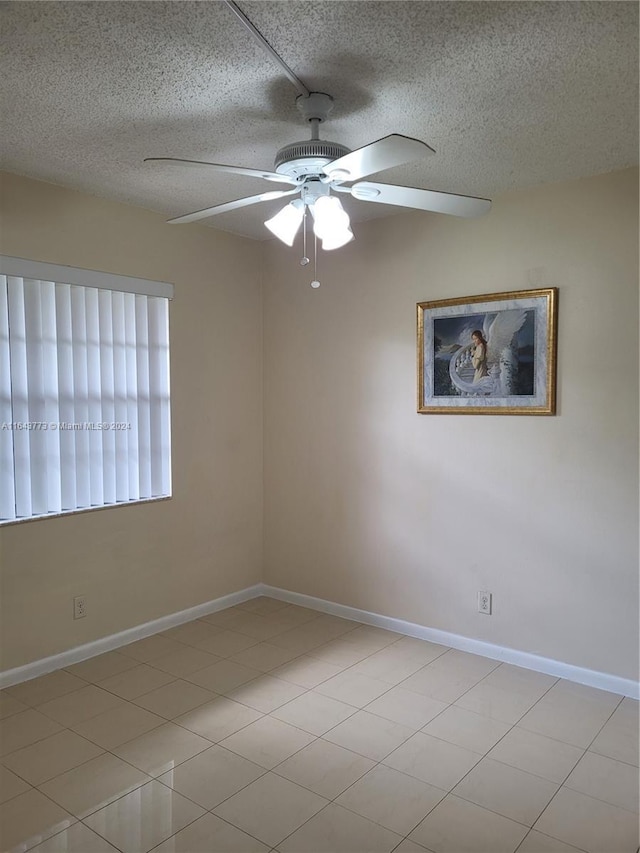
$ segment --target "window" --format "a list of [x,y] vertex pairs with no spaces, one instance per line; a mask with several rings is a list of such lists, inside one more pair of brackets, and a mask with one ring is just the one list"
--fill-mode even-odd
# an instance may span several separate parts
[[170,496],[171,488],[168,303],[173,294],[173,285],[0,256],[0,523]]

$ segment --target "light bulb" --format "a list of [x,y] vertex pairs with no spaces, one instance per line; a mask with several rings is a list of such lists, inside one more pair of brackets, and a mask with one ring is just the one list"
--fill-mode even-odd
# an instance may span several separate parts
[[296,199],[288,204],[273,217],[264,223],[267,228],[278,238],[288,246],[292,246],[296,235],[301,225],[304,213],[304,205],[300,199]]

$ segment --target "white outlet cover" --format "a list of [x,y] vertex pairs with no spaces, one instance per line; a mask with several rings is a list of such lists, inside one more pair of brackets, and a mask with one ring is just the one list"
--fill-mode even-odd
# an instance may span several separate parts
[[78,619],[86,617],[86,596],[78,596],[73,598],[73,605],[74,619]]
[[487,591],[478,591],[478,612],[487,615],[491,615],[492,611],[492,594]]

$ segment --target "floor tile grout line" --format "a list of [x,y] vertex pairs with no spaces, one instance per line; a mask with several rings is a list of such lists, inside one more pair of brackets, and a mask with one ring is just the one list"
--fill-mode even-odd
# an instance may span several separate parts
[[[326,800],[327,800],[326,804],[314,814],[312,815],[306,820],[289,833],[283,838],[278,841],[276,845],[277,846],[281,844],[294,834],[300,830],[308,823],[316,817],[320,815],[322,812],[326,810],[328,806],[335,804],[337,805],[334,801],[344,792],[341,792],[331,799],[328,798],[323,796],[299,783],[286,779],[286,777],[279,777],[284,779],[292,784],[297,785],[305,790],[309,791],[309,792],[314,794],[317,796],[321,797]],[[387,827],[381,827],[388,830],[386,831],[392,831],[385,828]],[[401,838],[399,843],[401,843],[403,839]],[[371,771],[375,768],[370,768]],[[358,816],[362,818],[362,817],[363,816],[359,815]],[[382,826],[379,824],[375,824],[380,826]],[[396,833],[394,834],[398,835],[400,834]],[[366,775],[366,773],[362,775]],[[354,812],[351,813],[355,814]],[[361,778],[363,777],[358,777]],[[360,780],[355,780],[358,781]]]
[[612,761],[617,762],[626,766],[632,768],[638,773],[640,773],[639,765],[633,764],[623,759],[613,757],[604,753],[599,752],[592,748],[593,742],[585,751],[592,755]]
[[[527,827],[528,830],[532,829],[542,813],[542,812],[536,818],[533,824],[530,825],[525,823],[524,824],[522,820],[518,820],[495,810],[495,808],[491,808],[485,805],[481,805],[459,793],[456,793],[455,788],[464,780],[465,776],[448,793],[449,794],[486,810],[506,819],[519,824],[523,826]],[[553,798],[557,792],[557,790],[552,797]],[[547,808],[545,806],[542,811]],[[555,782],[550,784],[556,784]],[[558,789],[562,786],[558,786]]]
[[[112,840],[108,838],[102,834],[95,828],[86,823],[85,822],[86,818],[90,817],[95,814],[103,808],[109,807],[119,800],[128,795],[139,788],[134,788],[133,791],[128,792],[121,797],[109,803],[101,808],[90,814],[84,816],[80,819],[78,819],[80,823],[85,826],[89,829],[94,832],[122,853],[125,853],[124,848],[120,847]],[[153,848],[149,848],[148,851],[136,851],[136,853],[149,853],[161,844],[175,836],[177,833],[171,833],[171,834],[159,842]],[[179,830],[178,832],[194,823],[207,813],[206,809],[203,814],[199,815]],[[194,801],[188,800],[192,803]],[[151,781],[157,781],[156,779]],[[144,783],[145,785],[150,783]]]
[[[557,678],[544,692],[512,725],[517,725],[524,716],[543,699],[552,688],[562,679]],[[456,699],[453,704],[457,703],[460,699],[496,672],[505,662],[501,662],[498,667],[497,667],[490,672],[467,690]],[[549,677],[554,678],[554,676],[550,676]]]
[[[581,760],[585,753],[583,751],[583,755],[578,759],[562,782],[558,782],[555,780],[540,775],[508,763],[499,759],[491,758],[491,760],[504,766],[527,774],[537,779],[561,786],[562,786],[577,764]],[[485,757],[489,758],[489,752]],[[576,747],[577,750],[582,748]]]
[[[539,832],[567,844],[572,845],[564,839],[551,835],[548,830],[544,832],[535,828],[537,824],[551,805],[553,801],[565,786],[563,782],[545,807],[532,826],[531,829]],[[627,812],[628,814],[633,815],[636,819],[639,817],[637,813],[616,805],[584,793],[570,788],[565,789],[572,791],[590,799],[604,804],[616,809]]]
[[564,783],[560,786],[559,790],[563,787],[572,792],[604,804],[633,816],[637,819],[640,818],[640,814],[637,812],[629,809],[624,806],[614,803],[584,792],[566,785]]
[[38,843],[42,843],[59,834],[74,825],[80,822],[78,818],[63,807],[58,804],[58,803],[45,793],[41,791],[35,786],[31,786],[31,791],[22,793],[30,793],[35,791],[50,801],[58,808],[62,809],[72,820],[71,825],[49,836],[45,839],[43,839]]
[[[286,661],[282,664],[275,667],[272,669],[277,669],[281,666],[283,666],[296,660],[308,654],[308,652],[302,652],[296,655],[288,661]],[[188,675],[195,675],[204,669],[208,668],[209,665],[198,669],[193,671],[193,672],[188,674],[187,676],[183,676],[183,679],[188,681],[189,679]],[[233,656],[239,652],[233,652],[229,655],[217,655],[220,657],[221,661],[224,660],[230,661]],[[246,650],[252,648],[256,645],[258,645],[263,642],[266,642],[263,640],[257,640],[252,646],[248,646]],[[287,630],[293,630],[291,629],[285,629],[285,630],[273,636],[274,637],[278,636],[282,633],[287,633]],[[250,679],[250,681],[255,680],[261,676],[256,676],[256,679]],[[195,646],[190,646],[193,648],[200,648]],[[261,673],[261,675],[267,674],[269,673]],[[241,666],[244,664],[236,664]],[[302,624],[308,624],[307,622]],[[247,636],[246,634],[241,636]],[[152,666],[151,662],[149,665]],[[279,648],[278,646],[274,648]],[[214,652],[210,654],[215,654]],[[245,683],[250,683],[249,681]],[[242,686],[241,684],[237,686]],[[237,663],[232,661],[230,662]],[[203,649],[199,649],[203,651]],[[316,620],[311,620],[314,621]],[[241,632],[236,632],[239,633]],[[250,638],[253,639],[255,638]],[[268,671],[269,672],[272,670]]]
[[[28,784],[33,788],[39,790],[41,785],[44,785],[54,780],[68,772],[84,765],[95,759],[99,758],[108,752],[103,747],[99,747],[102,751],[99,755],[93,756],[91,758],[83,760],[77,765],[75,765],[67,770],[61,772],[56,774],[55,775],[35,784],[26,779],[20,775],[18,771],[5,765],[3,759],[8,756],[3,756],[0,760],[0,765],[1,765],[12,772],[19,777],[23,781]],[[63,729],[62,732],[58,732],[50,737],[54,737],[59,734],[65,731],[72,731],[68,729]],[[97,745],[85,738],[83,738],[93,745]],[[75,732],[71,732],[72,734],[76,734]],[[42,741],[37,742],[42,744]]]
[[[129,646],[138,644],[154,638],[162,638],[180,645],[189,646],[189,644],[174,638],[165,637],[164,632],[160,631],[146,637],[136,640],[112,650],[113,651],[135,661],[139,665],[149,665],[151,660],[158,659],[172,653],[163,652],[159,654],[154,654],[152,658],[146,659],[140,659],[129,653],[126,650]],[[93,658],[89,658],[79,663],[83,663]],[[181,623],[184,625],[192,623],[189,622],[185,623]],[[114,673],[115,676],[120,673]],[[195,622],[199,620],[191,620]],[[182,651],[180,649],[174,651]],[[109,652],[104,653],[109,655]]]
[[[454,705],[464,696],[472,690],[481,683],[498,669],[501,665],[503,664],[499,662],[492,670],[468,688],[455,699],[451,702],[446,702],[447,707],[437,714],[433,719],[437,717],[450,707]],[[412,691],[411,688],[406,687],[402,688],[402,685],[407,681],[419,673],[426,669],[433,663],[437,660],[441,659],[446,652],[447,651],[457,651],[452,649],[447,649],[444,653],[426,664],[413,675],[409,676],[402,681],[395,685],[395,687],[399,687],[413,693],[417,693],[418,695],[423,695],[438,701],[444,702],[445,700],[438,699],[437,697],[419,693],[416,691]],[[555,685],[551,685],[550,689]],[[470,710],[468,709],[463,709],[464,710]],[[516,723],[511,724],[515,725]],[[527,711],[525,714],[529,712]],[[506,721],[502,721],[506,723]]]
[[[41,706],[50,702],[70,696],[89,686],[96,686],[89,682],[86,682],[79,687],[75,687],[69,691],[41,702],[33,705],[22,700],[15,700],[18,701],[22,701],[27,707],[27,709],[34,710],[38,710]],[[23,713],[25,709],[18,711],[1,720],[0,721],[0,725],[11,716],[13,716],[17,713]],[[55,672],[62,672],[67,670],[57,670],[53,673],[47,673],[50,675],[55,674]],[[3,692],[8,691],[12,689],[12,687],[4,688]],[[17,687],[21,685],[13,685],[13,687]],[[47,716],[45,712],[39,711]],[[11,696],[11,694],[7,692],[7,695]],[[30,682],[21,682],[27,684]],[[46,677],[45,675],[40,677]]]
[[[598,736],[606,724],[611,718],[625,697],[621,696],[619,701],[613,709],[605,721],[600,727],[586,748],[583,748],[583,754],[573,767],[567,774],[555,793],[536,820],[532,827],[532,831],[542,818],[560,792],[565,786],[567,780],[577,766],[587,753],[590,747]],[[593,797],[591,798],[601,802],[607,802]],[[556,839],[560,841],[565,841],[562,839]],[[606,805],[613,805],[608,803]],[[574,790],[569,788],[568,790]]]
[[[162,717],[162,722],[155,724],[148,729],[133,737],[127,740],[120,743],[114,744],[107,748],[99,744],[95,741],[90,741],[105,750],[111,752],[115,748],[119,748],[127,744],[131,741],[143,736],[159,728],[169,722]],[[98,718],[95,717],[90,719],[94,720]],[[86,737],[87,740],[92,740],[88,737]],[[133,707],[139,707],[138,705]],[[139,709],[144,711],[145,709]],[[75,730],[71,729],[76,733]],[[133,704],[132,702],[128,704]],[[146,713],[151,713],[150,711]],[[156,714],[155,716],[160,716]]]
[[56,732],[53,732],[43,737],[26,744],[16,749],[6,753],[0,754],[0,765],[4,766],[4,759],[17,752],[21,750],[42,742],[50,737],[54,735],[59,734],[67,728],[67,727],[62,726],[60,730]]
[[565,842],[560,839],[556,839],[546,833],[542,833],[538,830],[536,830],[532,827],[531,827],[514,852],[514,853],[518,853],[524,843],[529,836],[534,831],[538,833],[554,840],[561,841],[561,843],[567,844],[570,848],[573,847],[576,851],[576,853],[589,853],[586,851],[581,848],[575,847],[575,845],[569,845],[568,842]]
[[[604,727],[611,719],[613,715],[622,702],[624,697],[623,696],[615,707],[602,725],[598,730],[586,748],[584,748],[583,754],[576,764],[572,769],[567,775],[563,781],[561,787],[565,786],[566,782],[569,777],[573,772],[579,763],[584,759],[585,755],[589,752],[591,747]],[[623,808],[623,810],[628,811],[622,807],[607,802],[591,795],[587,794],[582,794],[585,796],[589,796],[593,799],[603,802],[618,808]],[[633,766],[632,764],[627,766]],[[570,788],[569,790],[575,790]],[[576,792],[579,793],[584,793],[582,792]]]
[[[206,688],[201,688],[212,694],[214,698],[208,698],[198,704],[186,709],[171,717],[164,717],[163,714],[158,711],[153,711],[134,700],[127,700],[134,706],[163,718],[167,722],[173,722],[176,718],[192,712],[213,701],[221,695],[216,693],[213,691]],[[162,686],[163,687],[167,687],[173,684],[177,681],[182,681],[185,679],[177,679],[174,681]],[[135,697],[139,699],[149,694],[144,694],[141,697]],[[188,682],[187,683],[192,684],[192,682]],[[149,691],[150,693],[156,691]]]
[[572,774],[578,765],[583,759],[589,750],[585,750],[582,756],[567,775],[562,783],[561,782],[560,788],[565,787],[569,790],[610,806],[632,814],[640,820],[640,813],[636,812],[618,804],[605,800],[590,793],[586,793],[570,786],[566,785],[567,780]]
[[[316,813],[312,815],[302,824],[286,836],[278,841],[277,844],[281,844],[288,837],[299,829],[306,823],[314,817],[322,812],[332,802],[326,798],[307,788],[297,783],[292,782],[284,777],[278,777],[281,779],[285,779],[283,780],[291,783],[289,784],[297,785],[307,791],[327,801]],[[219,808],[223,804],[241,792],[239,791],[227,798],[209,811],[215,816],[226,821],[236,828],[250,835],[252,835],[247,830],[241,827],[234,824],[228,819],[223,818],[215,813],[215,809]],[[270,773],[275,772],[271,769],[257,779],[253,781],[256,782],[263,778]],[[271,842],[267,842],[257,837],[258,836],[250,836],[255,838],[262,843],[269,846]],[[241,789],[241,790],[245,790],[249,785],[253,784],[253,782]]]
[[[234,824],[218,815],[214,814],[213,810],[205,810],[204,814],[197,818],[188,825],[182,828],[179,832],[183,831],[183,829],[186,829],[198,820],[207,815],[210,815],[226,824],[234,829],[244,833],[246,835],[264,845],[269,849],[270,849],[269,845],[250,833],[245,829],[235,826]],[[179,833],[175,833],[151,849],[148,853],[153,853],[159,846]]]
[[[280,845],[304,827],[308,823],[323,812],[330,806],[335,804],[340,808],[345,808],[335,803],[335,799],[330,801],[324,806],[320,810],[282,839],[277,843]],[[381,828],[398,836],[399,840],[398,844],[396,847],[404,841],[406,837],[404,838],[398,833],[372,821],[369,822],[381,827]],[[368,819],[350,810],[346,809],[348,811],[364,820],[368,820]]]
[[442,792],[443,796],[436,802],[404,836],[401,840],[406,840],[415,829],[446,797],[450,792],[410,775],[391,768],[379,761],[364,774],[348,786],[332,800],[332,802],[360,817],[370,821],[381,827],[398,835],[402,835],[402,833],[376,821],[372,818],[366,817],[345,805],[336,801],[359,782],[379,767],[392,770],[409,778],[427,785],[430,787]]
[[[454,793],[454,789],[446,792],[444,797],[427,813],[411,831],[412,832],[428,817],[431,812],[445,801],[447,797],[455,797],[497,816],[523,827],[527,830],[526,836],[531,829],[528,825],[500,813],[483,805],[482,806],[459,795]],[[409,836],[405,837],[409,839]]]

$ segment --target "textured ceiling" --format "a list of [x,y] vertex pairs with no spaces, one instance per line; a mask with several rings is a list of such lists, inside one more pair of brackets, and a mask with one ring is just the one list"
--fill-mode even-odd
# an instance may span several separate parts
[[[423,139],[437,150],[436,156],[379,174],[374,180],[489,197],[514,189],[633,166],[638,160],[638,4],[630,2],[374,2],[369,0],[258,2],[239,1],[240,6],[309,89],[328,92],[335,98],[335,110],[320,135],[355,148],[393,132]],[[277,148],[309,135],[295,107],[296,89],[222,2],[155,2],[11,2],[2,4],[2,164],[8,170],[176,216],[200,208],[276,188],[259,180],[173,166],[144,165],[144,156],[172,156],[271,169]],[[206,224],[262,239],[270,236],[261,223],[284,203],[270,202],[206,220]],[[399,209],[350,200],[350,211],[356,220],[389,214]]]

